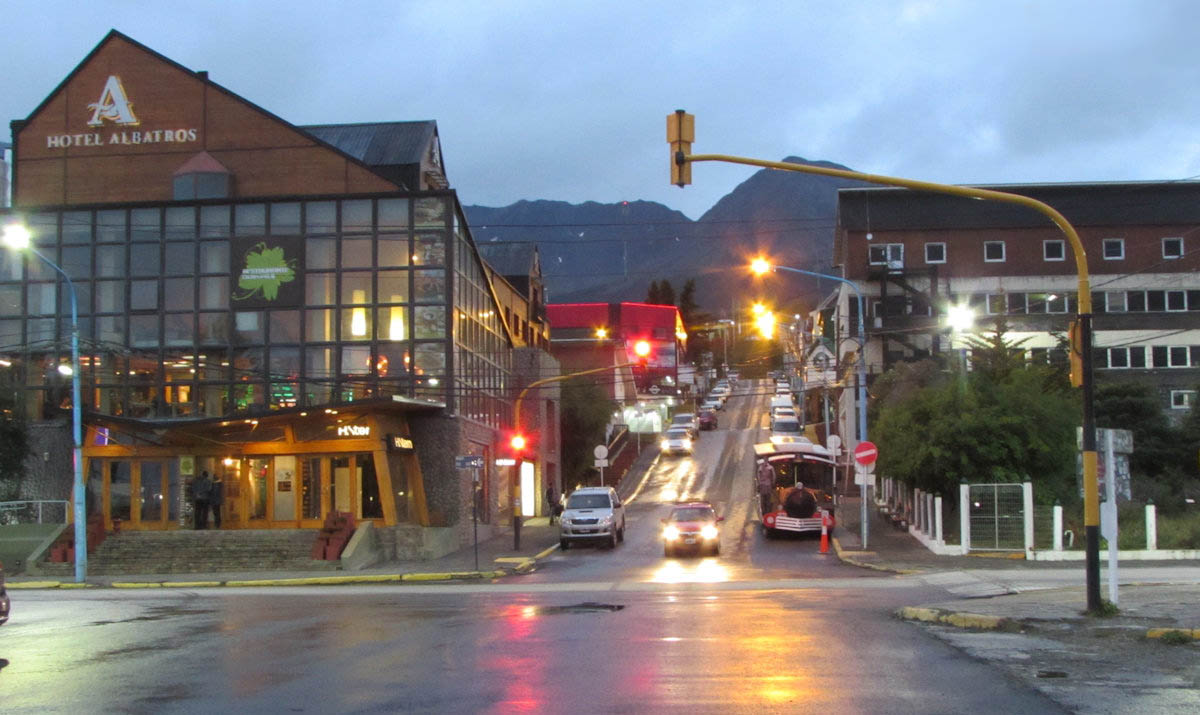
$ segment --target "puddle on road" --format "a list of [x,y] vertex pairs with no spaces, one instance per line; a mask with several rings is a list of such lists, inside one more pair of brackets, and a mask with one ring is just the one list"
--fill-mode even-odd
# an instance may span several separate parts
[[626,607],[621,604],[607,604],[591,602],[583,602],[585,603],[563,606],[536,606],[532,608],[533,613],[543,615],[569,614],[576,613],[591,613],[616,612],[624,609]]
[[91,626],[100,626],[127,623],[159,621],[181,616],[202,615],[215,613],[217,609],[202,609],[173,606],[154,606],[146,609],[149,613],[124,619],[94,621],[84,625]]

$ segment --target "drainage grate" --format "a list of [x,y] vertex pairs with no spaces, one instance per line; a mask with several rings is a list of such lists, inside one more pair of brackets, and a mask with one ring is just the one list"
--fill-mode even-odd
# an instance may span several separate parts
[[535,608],[537,613],[545,615],[579,613],[616,612],[624,609],[625,605],[615,604],[609,604],[590,602],[585,602],[577,604],[564,606],[543,606]]

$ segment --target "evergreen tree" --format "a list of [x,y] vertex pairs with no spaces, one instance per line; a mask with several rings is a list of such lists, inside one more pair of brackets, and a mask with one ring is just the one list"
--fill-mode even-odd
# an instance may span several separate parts
[[661,300],[661,290],[658,281],[651,281],[648,290],[645,303],[652,305],[660,304]]
[[659,300],[657,304],[673,306],[676,304],[676,298],[674,290],[668,279],[664,279],[660,282],[659,289]]
[[678,307],[680,311],[682,320],[686,326],[690,327],[698,323],[698,319],[699,307],[695,300],[695,279],[688,279],[685,283],[680,293],[678,300]]

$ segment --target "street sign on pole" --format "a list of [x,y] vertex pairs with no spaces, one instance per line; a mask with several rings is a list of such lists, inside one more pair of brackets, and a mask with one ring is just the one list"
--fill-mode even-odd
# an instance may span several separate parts
[[461,455],[455,457],[455,465],[456,469],[478,469],[484,467],[484,457],[477,455]]
[[854,450],[854,458],[857,463],[863,465],[875,464],[878,454],[878,449],[872,442],[864,441],[858,444]]
[[593,450],[594,457],[598,460],[606,459],[608,455],[608,448],[604,445],[597,445]]

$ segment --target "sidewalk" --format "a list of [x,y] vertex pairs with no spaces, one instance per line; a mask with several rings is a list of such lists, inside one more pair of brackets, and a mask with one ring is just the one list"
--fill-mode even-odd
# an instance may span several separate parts
[[[511,528],[489,539],[479,541],[477,566],[474,546],[470,545],[437,559],[389,562],[357,571],[270,571],[209,573],[116,575],[89,577],[86,586],[124,588],[242,586],[321,585],[332,584],[493,579],[530,570],[538,558],[544,557],[558,548],[558,526],[549,524],[545,516],[525,519],[521,531],[521,550],[515,550]],[[35,588],[80,588],[85,586],[66,580],[49,580],[33,576],[11,576],[6,579],[8,588],[12,590]]]

